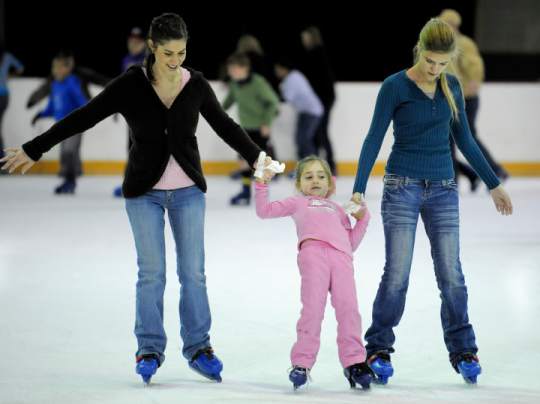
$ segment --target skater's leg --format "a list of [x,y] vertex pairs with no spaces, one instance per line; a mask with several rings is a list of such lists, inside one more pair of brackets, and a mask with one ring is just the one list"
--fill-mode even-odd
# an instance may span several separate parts
[[9,96],[7,95],[0,95],[0,158],[4,158],[4,146],[2,129],[3,121],[4,114],[7,108],[9,101]]
[[179,306],[180,322],[180,334],[184,343],[182,351],[185,358],[191,360],[199,350],[210,346],[209,330],[211,325],[211,317],[206,285],[204,243],[204,231],[205,197],[202,191],[196,185],[172,191],[167,191],[167,208],[170,222],[176,246],[177,260],[177,275],[181,285]]
[[477,353],[477,349],[473,327],[469,322],[467,304],[468,298],[467,291],[459,257],[459,198],[457,187],[452,180],[445,184],[432,186],[428,197],[421,210],[422,217],[431,246],[431,253],[433,260],[437,282],[441,295],[441,318],[446,346],[450,354],[465,352]]
[[456,160],[456,164],[458,168],[457,172],[464,175],[469,180],[470,184],[470,189],[474,192],[477,188],[479,184],[479,178],[475,171],[467,164],[462,162],[458,160]]
[[326,106],[322,117],[315,136],[315,144],[317,152],[322,148],[325,152],[325,158],[329,165],[331,169],[333,175],[336,175],[336,164],[334,160],[334,155],[332,145],[330,141],[328,130],[332,105]]
[[[253,175],[253,171],[251,167],[244,161],[244,168],[241,172],[242,188],[240,192],[231,198],[230,203],[232,205],[249,205],[251,197],[251,178]],[[249,136],[263,151],[267,152],[267,147],[268,137],[263,137],[260,130],[246,130]]]
[[365,336],[367,343],[366,348],[369,356],[378,351],[394,352],[393,346],[395,338],[392,328],[398,325],[404,310],[414,246],[416,229],[423,189],[418,183],[408,183],[406,178],[386,174],[381,208],[385,237],[385,247],[386,261],[383,274],[373,306],[372,323]]
[[456,147],[455,142],[453,138],[450,139],[451,145],[451,152],[453,163],[456,183],[459,179],[459,174],[463,174],[468,179],[470,183],[470,188],[472,192],[476,191],[480,181],[478,176],[474,170],[468,165],[458,160],[456,154]]
[[501,178],[505,179],[508,175],[505,169],[499,164],[494,159],[489,151],[482,142],[477,135],[476,122],[477,115],[479,108],[479,99],[478,95],[473,97],[469,97],[465,99],[465,110],[470,130],[472,135],[490,166],[495,173]]
[[164,206],[163,206],[165,191],[151,191],[139,197],[126,199],[126,208],[133,234],[137,253],[137,263],[139,268],[136,289],[136,310],[135,333],[138,344],[137,356],[148,354],[157,354],[159,358],[159,364],[163,362],[167,339],[163,325],[163,296],[166,284],[164,226]]
[[316,154],[314,139],[320,121],[320,117],[305,113],[299,113],[297,118],[296,135],[296,141],[298,157],[301,159],[307,156]]
[[331,270],[331,301],[334,308],[338,325],[337,332],[337,340],[339,356],[343,369],[355,364],[361,363],[366,360],[366,350],[362,341],[362,332],[361,317],[359,313],[352,258],[342,252],[332,248],[328,248]]
[[298,262],[301,278],[301,297],[302,305],[301,316],[297,323],[297,340],[291,351],[291,361],[292,365],[298,366],[309,369],[313,368],[320,345],[320,338],[321,326],[324,315],[326,300],[330,285],[330,271],[326,261],[326,257],[324,251],[321,247],[324,243],[313,240],[307,240],[303,244],[298,254]]
[[61,143],[60,164],[61,169],[59,175],[64,178],[69,182],[75,182],[76,178],[82,174],[82,166],[80,156],[80,150],[82,139],[82,134],[77,134],[65,140]]

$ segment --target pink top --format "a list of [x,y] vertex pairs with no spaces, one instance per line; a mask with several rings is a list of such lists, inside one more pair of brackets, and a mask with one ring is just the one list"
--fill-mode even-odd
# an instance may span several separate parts
[[268,198],[268,185],[256,182],[255,188],[256,213],[261,219],[291,216],[296,224],[299,249],[302,242],[308,239],[313,239],[323,241],[352,257],[353,251],[357,249],[365,233],[370,217],[369,211],[352,227],[349,218],[341,206],[326,198],[304,195],[287,198],[283,200],[270,202]]
[[[153,189],[162,190],[169,190],[187,187],[191,186],[195,184],[187,175],[171,154],[166,168],[160,180],[154,185]],[[190,78],[190,73],[187,69],[181,68],[182,72],[181,92],[189,80]]]

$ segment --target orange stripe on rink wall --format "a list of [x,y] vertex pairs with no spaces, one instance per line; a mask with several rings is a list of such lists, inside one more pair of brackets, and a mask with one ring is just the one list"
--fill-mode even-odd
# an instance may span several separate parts
[[[357,172],[357,162],[337,162],[337,170],[339,175],[355,176]],[[384,171],[386,163],[384,162],[376,162],[373,168],[371,175],[380,176],[384,175]]]
[[[83,164],[83,170],[85,175],[122,175],[125,167],[125,162],[119,161],[85,161]],[[513,176],[540,176],[540,162],[505,162],[502,166]],[[238,168],[237,161],[206,161],[202,163],[205,175],[227,175]],[[59,162],[47,160],[36,163],[29,172],[31,174],[56,174],[59,170]],[[340,162],[337,164],[338,174],[346,176],[356,176],[357,162]],[[376,162],[371,175],[379,176],[384,174],[385,162]],[[293,161],[286,161],[287,171],[293,170],[296,163]]]
[[[85,175],[122,175],[124,171],[125,162],[117,161],[85,161],[83,164],[83,171]],[[46,160],[44,161],[39,161],[30,169],[29,174],[57,174],[60,168],[59,161]]]
[[540,176],[540,162],[510,162],[506,163],[503,163],[504,168],[513,176]]
[[[533,176],[531,177],[540,176],[540,162],[505,162],[501,165],[508,171],[511,176]],[[342,162],[337,164],[338,166],[338,172],[342,175],[356,175],[357,167],[357,162]],[[376,162],[371,175],[379,176],[384,175],[385,162]]]

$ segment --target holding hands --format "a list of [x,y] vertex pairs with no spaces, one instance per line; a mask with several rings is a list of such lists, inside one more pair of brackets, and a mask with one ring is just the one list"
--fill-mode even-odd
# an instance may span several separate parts
[[272,179],[275,174],[279,173],[283,173],[285,169],[285,164],[272,159],[271,157],[267,156],[265,152],[261,152],[257,161],[255,165],[255,170],[256,170],[254,175],[257,182],[264,183],[268,183]]
[[367,206],[364,199],[362,194],[358,193],[354,193],[350,200],[343,206],[346,213],[351,215],[357,220],[361,220],[367,212]]

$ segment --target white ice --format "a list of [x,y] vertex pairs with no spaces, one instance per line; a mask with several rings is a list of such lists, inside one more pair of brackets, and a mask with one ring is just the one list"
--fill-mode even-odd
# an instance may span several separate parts
[[[169,339],[165,363],[146,389],[134,370],[135,339],[133,335],[136,256],[123,202],[110,196],[118,177],[82,177],[75,196],[60,197],[51,195],[58,178],[45,176],[1,177],[0,187],[0,403],[100,404],[117,403],[365,403],[540,403],[540,179],[511,178],[506,185],[516,207],[513,217],[501,217],[484,188],[473,195],[461,184],[461,258],[469,292],[469,316],[475,328],[483,372],[476,387],[467,386],[448,364],[439,318],[439,298],[423,224],[419,223],[410,285],[404,317],[396,330],[395,375],[387,387],[375,386],[368,392],[350,390],[337,358],[335,317],[329,305],[323,326],[321,350],[312,374],[313,380],[306,390],[294,394],[288,380],[289,352],[295,337],[295,324],[299,314],[299,277],[296,265],[296,235],[291,218],[263,221],[257,218],[253,207],[229,208],[227,199],[239,189],[239,184],[223,177],[209,177],[206,224],[206,272],[213,319],[211,334],[213,346],[224,363],[223,384],[212,383],[190,371],[181,355],[177,308],[179,287],[175,274],[175,252],[170,231],[167,226],[168,281],[165,299],[165,325]],[[381,181],[376,177],[369,182],[367,203],[374,216],[365,238],[355,256],[356,281],[365,330],[371,321],[371,309],[384,263],[384,243],[380,213]],[[283,177],[271,186],[271,198],[285,197],[293,193],[293,182]],[[346,202],[352,188],[352,178],[338,178],[337,202]]]

